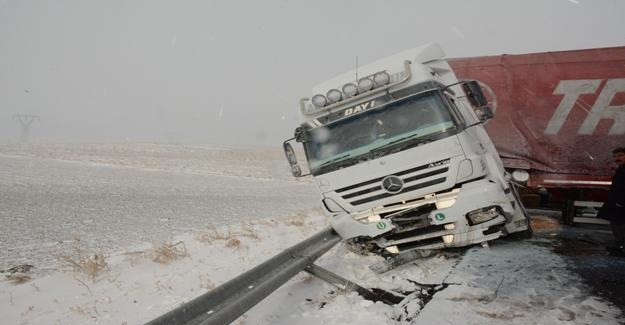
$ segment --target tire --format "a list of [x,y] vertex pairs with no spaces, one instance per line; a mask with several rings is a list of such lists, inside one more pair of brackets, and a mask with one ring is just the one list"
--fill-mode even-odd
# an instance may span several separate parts
[[561,222],[566,225],[574,225],[575,210],[574,201],[569,199],[567,199],[562,212],[562,217]]

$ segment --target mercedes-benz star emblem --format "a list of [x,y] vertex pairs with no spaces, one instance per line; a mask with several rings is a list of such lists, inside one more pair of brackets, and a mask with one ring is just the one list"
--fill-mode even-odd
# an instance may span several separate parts
[[385,177],[382,181],[382,186],[388,193],[393,194],[399,193],[403,188],[404,185],[402,180],[398,177],[393,175]]

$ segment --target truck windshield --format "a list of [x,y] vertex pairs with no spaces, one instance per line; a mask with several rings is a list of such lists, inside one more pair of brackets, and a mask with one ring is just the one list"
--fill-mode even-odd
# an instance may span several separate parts
[[438,92],[435,91],[410,97],[393,102],[381,107],[346,118],[327,125],[309,130],[310,140],[304,144],[312,173],[316,175],[334,170],[346,165],[351,165],[375,152],[377,157],[385,154],[386,148],[396,148],[405,144],[413,144],[417,145],[431,140],[433,136],[444,134],[451,129],[455,129],[456,124]]

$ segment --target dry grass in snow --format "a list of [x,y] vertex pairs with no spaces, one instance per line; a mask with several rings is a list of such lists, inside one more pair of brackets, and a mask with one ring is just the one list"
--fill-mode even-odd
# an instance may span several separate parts
[[16,273],[14,274],[10,274],[6,276],[5,277],[6,280],[13,284],[17,285],[26,283],[32,280],[32,277],[29,275],[20,273]]
[[170,242],[166,242],[155,248],[154,248],[150,254],[152,261],[162,264],[167,264],[175,260],[190,256],[185,245],[183,241],[179,241],[175,243]]
[[[288,218],[276,218],[205,229],[173,238],[165,243],[152,245],[148,243],[127,248],[123,251],[106,254],[90,252],[77,248],[69,254],[59,257],[75,273],[59,272],[30,280],[25,284],[17,285],[8,281],[0,281],[0,313],[5,324],[142,324],[220,285],[306,238],[308,233],[314,233],[327,226],[326,219],[319,215],[307,215],[303,220],[297,215],[297,222],[287,222]],[[27,277],[16,276],[11,279],[16,282],[27,281]],[[305,278],[304,282],[313,281],[309,275],[299,275]],[[85,281],[81,276],[94,281]]]
[[226,242],[226,247],[230,248],[234,248],[237,249],[241,248],[241,242],[239,239],[235,238],[232,238]]
[[76,249],[74,254],[70,255],[61,255],[60,258],[64,264],[72,268],[73,271],[88,276],[94,282],[98,277],[109,269],[108,260],[108,255],[103,253],[86,254],[82,249]]
[[204,230],[195,233],[195,237],[198,241],[206,243],[212,243],[216,241],[225,241],[228,247],[233,247],[234,243],[238,241],[237,237],[245,237],[250,238],[256,240],[260,240],[261,238],[257,232],[251,228],[253,226],[249,223],[240,225],[238,231],[234,232],[230,229],[220,231],[215,226],[211,226]]
[[196,232],[196,239],[201,242],[210,243],[221,240],[224,241],[228,240],[232,238],[232,233],[229,229],[227,232],[221,232],[217,230],[214,226],[210,226],[208,229]]

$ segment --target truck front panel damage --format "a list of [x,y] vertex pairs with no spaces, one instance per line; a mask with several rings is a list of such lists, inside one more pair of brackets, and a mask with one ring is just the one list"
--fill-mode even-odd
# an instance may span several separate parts
[[395,253],[416,249],[436,249],[465,246],[491,240],[506,234],[530,229],[516,191],[509,181],[495,147],[481,125],[493,115],[478,83],[474,81],[458,81],[438,46],[434,44],[407,51],[359,68],[362,78],[356,81],[352,71],[316,86],[312,100],[305,98],[300,102],[303,120],[293,139],[285,141],[285,150],[295,176],[301,176],[299,164],[288,141],[296,141],[302,143],[308,165],[322,195],[322,205],[334,228],[342,238],[361,243],[372,251]]
[[[362,215],[357,219],[346,213],[334,215],[332,223],[335,229],[344,239],[360,237],[392,252],[399,252],[410,249],[438,249],[448,247],[460,247],[495,239],[508,232],[504,226],[515,218],[515,202],[509,199],[496,183],[483,179],[464,184],[454,190],[428,196],[420,200],[391,207],[373,208],[368,216]],[[471,213],[483,212],[487,216],[473,222],[470,217]]]

